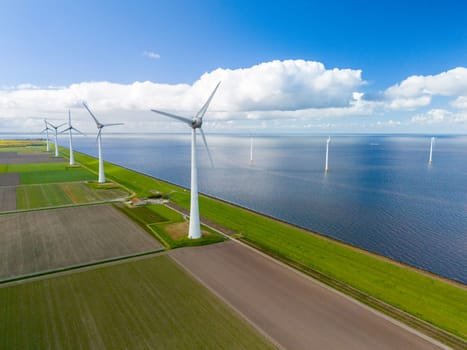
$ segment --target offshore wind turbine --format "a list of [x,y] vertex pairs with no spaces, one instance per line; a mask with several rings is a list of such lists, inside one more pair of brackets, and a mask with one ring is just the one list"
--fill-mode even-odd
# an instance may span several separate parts
[[57,126],[54,125],[48,121],[45,122],[54,129],[55,148],[55,157],[57,157],[59,156],[58,147],[58,128],[59,128],[67,123],[63,123]]
[[331,140],[330,136],[328,136],[328,139],[326,141],[326,148],[325,165],[325,172],[328,172],[329,168],[328,164],[329,154],[329,144]]
[[153,109],[150,111],[172,118],[176,119],[185,123],[192,128],[191,149],[191,186],[190,209],[190,214],[188,238],[193,239],[197,239],[201,237],[200,222],[199,214],[198,197],[197,163],[196,148],[196,129],[199,129],[201,135],[205,146],[212,166],[213,162],[204,133],[202,129],[203,117],[205,114],[212,99],[220,84],[220,81],[216,86],[208,99],[194,117],[190,118],[180,116]]
[[75,165],[73,148],[72,139],[72,132],[73,130],[82,135],[84,135],[83,133],[71,125],[71,113],[69,109],[68,113],[69,114],[68,123],[68,128],[67,128],[60,133],[63,133],[67,131],[69,132],[69,154],[70,152],[69,159],[69,164],[70,166],[74,166]]
[[87,110],[95,122],[98,130],[97,137],[98,149],[99,165],[99,169],[98,182],[100,183],[104,183],[106,182],[105,177],[103,160],[102,155],[102,151],[101,138],[102,130],[103,128],[108,126],[123,125],[123,123],[114,123],[104,124],[100,123],[93,113],[91,111],[85,102],[83,102],[83,105]]
[[50,151],[49,140],[49,130],[53,130],[48,127],[47,121],[48,120],[44,119],[45,127],[42,131],[42,132],[46,132],[46,151],[48,152]]
[[435,137],[431,137],[430,147],[429,160],[429,164],[433,163],[432,162],[433,145],[434,143]]

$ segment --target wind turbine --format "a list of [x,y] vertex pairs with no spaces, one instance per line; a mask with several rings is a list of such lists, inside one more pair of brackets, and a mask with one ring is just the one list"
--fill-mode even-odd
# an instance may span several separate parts
[[331,140],[330,136],[328,136],[328,139],[326,141],[326,149],[325,166],[325,172],[328,172],[329,168],[328,164],[329,152],[329,144]]
[[45,127],[42,131],[42,132],[46,132],[46,151],[48,152],[50,151],[49,140],[49,130],[53,130],[48,127],[47,121],[48,120],[44,119]]
[[190,216],[188,238],[193,239],[197,239],[201,237],[200,222],[199,214],[198,197],[197,165],[196,148],[196,129],[199,129],[212,166],[213,162],[202,127],[203,117],[206,112],[211,101],[220,84],[220,81],[216,86],[208,99],[194,117],[190,118],[180,116],[153,109],[150,111],[172,118],[182,121],[192,128],[191,149],[191,187],[190,210]]
[[101,138],[102,129],[108,126],[123,125],[123,123],[115,123],[103,124],[99,122],[95,116],[91,111],[85,102],[83,102],[83,106],[87,109],[91,116],[94,120],[96,124],[98,130],[97,137],[98,148],[99,166],[99,171],[98,182],[101,183],[106,183],[104,171],[104,167],[102,155]]
[[69,162],[70,166],[74,166],[75,165],[73,148],[72,141],[72,132],[73,130],[77,132],[82,135],[84,135],[82,132],[72,126],[71,121],[71,113],[69,109],[68,113],[69,114],[68,123],[68,128],[67,128],[60,133],[63,133],[67,131],[69,132],[69,147],[70,157],[69,155],[70,160]]
[[58,128],[59,128],[67,123],[63,123],[57,126],[54,125],[48,121],[45,122],[54,129],[55,143],[55,157],[57,157],[59,156],[58,149]]
[[432,164],[432,160],[433,146],[435,138],[436,137],[431,137],[430,147],[429,160],[429,164]]

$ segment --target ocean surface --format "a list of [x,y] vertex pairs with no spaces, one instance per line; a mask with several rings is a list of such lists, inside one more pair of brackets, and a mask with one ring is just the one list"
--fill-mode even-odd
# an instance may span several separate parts
[[[207,138],[215,164],[212,169],[200,137],[198,144],[199,172],[199,191],[223,199],[391,258],[467,284],[467,136],[441,136],[436,138],[433,151],[433,163],[428,165],[430,136],[408,135],[337,135],[332,138],[329,151],[329,172],[324,172],[326,136],[254,136],[253,141],[253,163],[250,163],[250,137],[207,134]],[[187,187],[190,183],[190,133],[178,134],[127,135],[107,134],[103,133],[103,155],[105,160]],[[97,144],[94,136],[76,136],[74,145],[77,150],[97,157]],[[59,143],[68,147],[68,138],[61,135]]]

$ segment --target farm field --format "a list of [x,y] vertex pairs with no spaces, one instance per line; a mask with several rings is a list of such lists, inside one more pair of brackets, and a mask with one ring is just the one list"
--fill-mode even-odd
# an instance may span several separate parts
[[140,260],[13,286],[0,288],[0,349],[7,349],[203,349],[270,349],[274,347],[239,316],[192,278],[167,256],[158,256]]
[[18,148],[9,148],[5,149],[0,146],[0,165],[11,164],[17,164],[40,163],[49,163],[64,162],[64,159],[59,157],[58,158],[52,157],[49,154],[40,152],[39,150],[35,150],[30,148],[16,147]]
[[15,187],[5,186],[0,186],[0,212],[5,211],[9,211],[16,210],[16,191]]
[[121,189],[94,189],[82,182],[69,182],[67,183],[61,183],[33,185],[16,186],[16,201],[17,205],[16,209],[34,209],[76,204],[94,203],[108,201],[124,198],[129,194]]
[[20,276],[39,273],[51,270],[95,262],[108,259],[161,249],[162,245],[136,224],[110,205],[95,205],[69,208],[55,209],[0,215],[0,225],[2,229],[0,233],[0,280],[6,280]]
[[82,181],[95,180],[97,177],[86,169],[79,167],[74,167],[70,168],[62,159],[62,162],[46,163],[16,164],[0,164],[0,173],[18,173],[22,184],[33,184],[52,183],[65,182]]

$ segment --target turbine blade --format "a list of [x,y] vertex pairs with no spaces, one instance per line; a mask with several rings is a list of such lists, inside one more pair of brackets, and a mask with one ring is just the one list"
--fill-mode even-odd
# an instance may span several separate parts
[[207,151],[209,159],[210,159],[211,167],[214,167],[214,163],[211,155],[210,150],[207,143],[205,135],[202,129],[203,128],[199,128],[201,134],[203,139],[203,141]]
[[124,125],[124,123],[110,123],[108,124],[102,124],[103,127],[112,126],[120,125]]
[[102,128],[99,128],[99,130],[96,138],[96,142],[98,142],[99,137],[101,136]]
[[180,116],[165,112],[153,109],[150,110],[152,111],[159,114],[172,118],[179,120],[187,124],[191,127],[192,123],[192,120],[188,118]]
[[71,127],[69,127],[63,130],[64,131],[59,132],[60,134],[64,133],[69,130],[74,128]]
[[95,116],[91,111],[85,102],[82,103],[83,105],[87,110],[91,116],[94,120],[97,126],[101,125],[100,124],[96,117]]
[[53,128],[59,128],[55,126],[51,123],[52,122],[46,121],[46,122],[47,124]]
[[57,129],[64,125],[68,124],[66,123],[66,122],[59,125],[56,127]]
[[215,88],[208,99],[198,112],[195,117],[195,118],[199,118],[202,119],[207,110],[210,103],[219,86],[221,82],[219,81]]
[[68,120],[69,119],[68,123],[71,128],[71,113],[69,109],[68,113],[69,111],[68,115],[69,113],[68,118],[69,116]]
[[79,130],[73,127],[71,127],[71,129],[84,136],[86,136],[86,134],[85,134]]

